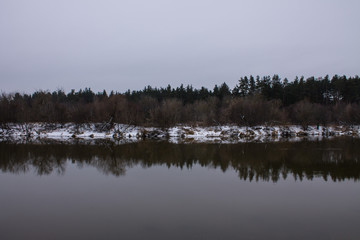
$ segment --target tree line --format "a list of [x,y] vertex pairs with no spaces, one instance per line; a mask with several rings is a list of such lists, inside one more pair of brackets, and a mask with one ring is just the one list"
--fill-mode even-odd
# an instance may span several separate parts
[[232,90],[225,82],[210,89],[203,87],[196,89],[190,85],[173,88],[169,85],[167,87],[155,88],[148,86],[141,90],[122,93],[111,91],[109,94],[105,91],[95,93],[89,88],[81,89],[77,91],[73,90],[66,94],[63,90],[52,91],[37,91],[31,94],[19,93],[3,93],[0,98],[0,123],[47,122],[63,123],[68,122],[80,123],[93,122],[103,122],[131,124],[137,125],[167,127],[177,124],[195,124],[204,125],[231,124],[245,125],[272,124],[300,124],[304,126],[311,124],[317,125],[336,124],[360,124],[360,80],[358,76],[350,77],[335,75],[331,78],[327,76],[318,78],[312,77],[306,79],[302,77],[297,77],[292,81],[282,79],[277,75],[260,77],[246,76],[241,78]]

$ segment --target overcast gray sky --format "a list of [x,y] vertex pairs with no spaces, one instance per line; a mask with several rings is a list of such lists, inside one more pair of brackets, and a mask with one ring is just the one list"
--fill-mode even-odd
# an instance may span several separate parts
[[225,81],[231,87],[235,86],[239,77],[251,74],[260,76],[278,74],[291,80],[297,75],[312,76],[322,76],[326,74],[354,75],[359,74],[360,57],[360,0],[175,0],[52,0],[0,0],[0,90],[7,92],[19,91],[30,92],[37,90],[55,90],[62,87],[65,91],[88,87],[96,91],[113,89],[122,92],[128,89],[142,89],[145,85],[158,86],[191,84],[195,87],[205,86],[210,88]]

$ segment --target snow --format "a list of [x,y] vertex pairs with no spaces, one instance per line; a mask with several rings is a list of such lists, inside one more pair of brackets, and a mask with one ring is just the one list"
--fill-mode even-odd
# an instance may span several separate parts
[[105,139],[120,142],[132,142],[147,139],[167,140],[174,143],[210,142],[233,143],[244,142],[291,141],[298,141],[305,138],[311,140],[320,140],[324,138],[339,136],[347,136],[360,137],[360,126],[308,126],[305,130],[304,127],[295,125],[279,126],[255,126],[251,127],[230,125],[205,127],[195,126],[180,125],[166,129],[150,127],[144,127],[121,124],[115,124],[110,128],[105,128],[102,123],[82,124],[69,123],[63,124],[37,123],[27,123],[25,124],[3,124],[0,128],[0,140],[27,140],[51,139],[60,141],[83,140],[97,140]]

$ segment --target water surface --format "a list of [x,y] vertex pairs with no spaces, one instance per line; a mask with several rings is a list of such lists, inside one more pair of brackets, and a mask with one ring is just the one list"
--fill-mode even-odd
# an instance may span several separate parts
[[356,139],[342,139],[314,142],[253,143],[224,145],[220,144],[173,144],[165,142],[143,142],[121,145],[105,142],[96,145],[76,144],[72,145],[51,143],[39,144],[16,144],[0,143],[0,239],[265,239],[360,239],[359,221],[360,215],[360,148],[360,141]]

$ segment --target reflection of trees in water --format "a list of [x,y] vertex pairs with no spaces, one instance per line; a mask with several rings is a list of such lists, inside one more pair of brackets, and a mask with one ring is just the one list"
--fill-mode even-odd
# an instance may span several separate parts
[[360,152],[359,146],[360,140],[352,139],[336,139],[321,142],[273,143],[253,143],[224,145],[216,144],[173,144],[165,142],[158,143],[154,142],[141,142],[132,144],[114,145],[110,143],[95,145],[44,144],[40,145],[30,144],[0,144],[0,168],[3,172],[24,173],[34,168],[38,175],[45,175],[54,172],[61,174],[65,173],[66,162],[70,160],[80,166],[93,166],[103,173],[118,176],[124,175],[126,169],[138,164],[145,168],[157,165],[161,165],[170,167],[191,168],[195,163],[205,167],[220,168],[223,172],[232,167],[238,172],[240,179],[252,181],[254,180],[271,181],[275,182],[282,178],[286,178],[290,175],[299,180],[306,178],[310,180],[316,177],[338,181],[348,179],[358,180],[360,176],[360,164],[359,160]]

